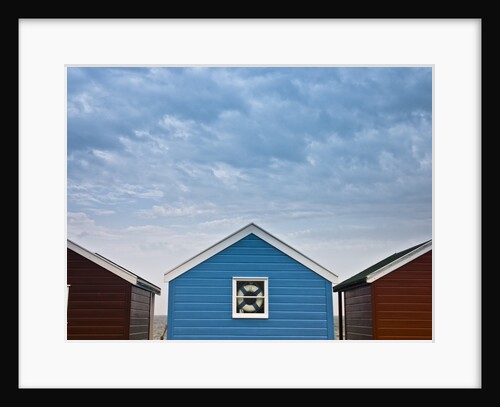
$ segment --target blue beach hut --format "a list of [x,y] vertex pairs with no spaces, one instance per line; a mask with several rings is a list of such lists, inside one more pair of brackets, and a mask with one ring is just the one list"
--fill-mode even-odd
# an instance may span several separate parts
[[325,340],[334,338],[332,287],[337,281],[336,275],[253,223],[251,223],[164,274],[164,280],[168,285],[168,319],[167,340],[288,340]]

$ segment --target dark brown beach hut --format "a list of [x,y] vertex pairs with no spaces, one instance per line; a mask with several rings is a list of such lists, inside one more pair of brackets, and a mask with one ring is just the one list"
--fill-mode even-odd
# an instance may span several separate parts
[[67,239],[67,281],[68,287],[67,296],[67,339],[88,340],[128,340],[153,339],[154,298],[162,293],[160,288],[98,254],[94,253]]
[[338,293],[339,311],[339,339],[355,340],[360,339],[370,340],[374,339],[391,340],[432,340],[432,240],[425,242],[394,254],[386,258],[335,286],[333,291]]

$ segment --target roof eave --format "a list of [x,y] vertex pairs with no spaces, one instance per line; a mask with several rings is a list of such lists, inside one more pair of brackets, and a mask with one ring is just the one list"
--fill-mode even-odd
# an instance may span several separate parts
[[384,266],[379,269],[374,271],[366,276],[366,283],[372,283],[381,278],[395,270],[412,261],[431,250],[432,250],[432,239],[412,251]]
[[138,277],[136,286],[151,292],[157,295],[161,295],[161,288],[141,278],[139,278]]
[[113,264],[101,256],[88,250],[77,244],[68,239],[67,240],[67,247],[84,257],[105,269],[111,272],[132,284],[136,285],[137,281],[137,276],[130,272],[117,265]]
[[368,285],[365,279],[361,280],[357,281],[344,285],[343,286],[341,282],[339,285],[333,287],[333,292],[341,292]]
[[133,285],[147,290],[156,294],[161,295],[161,289],[153,284],[129,271],[108,259],[98,253],[94,253],[70,240],[71,239],[67,239],[67,247],[96,264],[109,271]]

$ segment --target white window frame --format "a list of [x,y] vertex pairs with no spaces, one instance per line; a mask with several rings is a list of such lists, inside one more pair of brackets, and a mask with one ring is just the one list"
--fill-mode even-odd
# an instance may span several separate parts
[[[268,302],[269,297],[268,286],[268,277],[233,277],[232,286],[232,317],[240,319],[269,319],[269,307]],[[264,282],[264,313],[239,313],[236,311],[237,299],[237,283],[237,282],[246,281]]]

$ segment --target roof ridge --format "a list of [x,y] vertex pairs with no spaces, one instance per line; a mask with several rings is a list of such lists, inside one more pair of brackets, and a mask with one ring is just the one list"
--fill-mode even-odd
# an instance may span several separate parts
[[252,222],[232,233],[216,243],[212,245],[173,268],[164,273],[164,282],[168,282],[191,269],[199,264],[252,233],[269,244],[313,271],[330,281],[336,283],[338,276],[318,263],[267,231],[253,222]]

